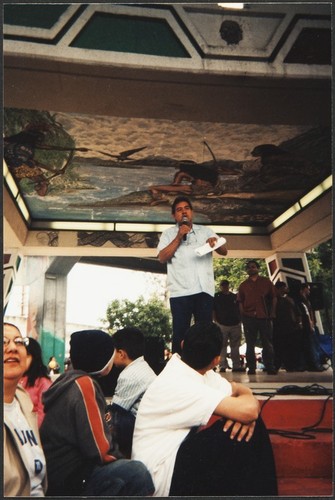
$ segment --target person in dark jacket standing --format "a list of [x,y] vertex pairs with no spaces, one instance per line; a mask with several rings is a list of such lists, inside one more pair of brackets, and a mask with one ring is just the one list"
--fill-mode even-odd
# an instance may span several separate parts
[[310,293],[310,288],[307,282],[300,284],[298,296],[296,299],[296,303],[301,313],[302,321],[302,360],[304,367],[307,371],[312,371],[314,372],[325,371],[321,363],[319,349],[316,337],[316,322],[315,313],[312,307],[309,299]]
[[227,353],[228,341],[229,343],[231,352],[232,368],[232,372],[242,372],[246,370],[241,366],[239,349],[241,341],[242,332],[241,327],[241,322],[239,308],[237,301],[237,294],[235,294],[229,290],[229,280],[222,280],[220,284],[220,291],[215,294],[214,299],[214,306],[213,317],[215,322],[219,325],[223,338],[223,345],[220,362],[220,372],[225,372],[228,367],[227,357]]
[[45,417],[40,430],[42,443],[46,458],[48,474],[48,496],[72,496],[76,495],[93,496],[146,496],[154,494],[154,486],[149,472],[141,462],[124,459],[113,443],[111,432],[105,419],[105,399],[101,388],[95,378],[108,375],[113,365],[114,353],[114,344],[111,336],[101,330],[84,330],[72,334],[70,344],[70,356],[73,368],[60,375],[51,387],[43,395]]
[[302,371],[301,355],[302,337],[302,318],[299,310],[293,299],[289,295],[289,290],[285,282],[277,281],[275,285],[277,296],[276,316],[273,322],[273,340],[275,367],[278,371],[282,366],[288,371]]

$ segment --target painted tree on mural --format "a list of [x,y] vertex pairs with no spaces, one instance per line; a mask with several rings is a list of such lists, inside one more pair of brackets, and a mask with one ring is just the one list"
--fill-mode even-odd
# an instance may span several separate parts
[[56,116],[48,112],[16,109],[9,108],[4,110],[4,157],[9,168],[14,177],[20,184],[20,188],[27,194],[35,193],[40,196],[45,196],[50,190],[52,184],[57,177],[62,176],[72,164],[75,150],[75,143],[73,139],[57,121]]

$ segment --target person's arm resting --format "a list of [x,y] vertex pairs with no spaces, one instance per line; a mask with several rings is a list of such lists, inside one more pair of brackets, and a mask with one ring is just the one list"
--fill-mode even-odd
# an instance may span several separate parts
[[260,406],[258,400],[253,395],[251,390],[247,387],[241,384],[232,382],[232,386],[233,390],[232,395],[225,398],[218,404],[214,411],[214,414],[219,415],[228,419],[239,422],[243,424],[249,424],[258,418],[260,411]]

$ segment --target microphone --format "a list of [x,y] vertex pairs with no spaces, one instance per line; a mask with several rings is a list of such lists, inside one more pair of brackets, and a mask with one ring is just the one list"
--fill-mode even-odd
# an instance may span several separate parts
[[[187,216],[183,216],[181,221],[180,225],[185,225],[189,226],[190,225],[189,222],[189,218],[188,220]],[[183,239],[183,241],[186,241],[187,237],[187,234],[184,234]]]

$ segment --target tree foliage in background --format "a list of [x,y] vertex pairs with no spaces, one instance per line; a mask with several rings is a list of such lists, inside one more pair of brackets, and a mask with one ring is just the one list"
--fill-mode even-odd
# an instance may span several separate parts
[[172,332],[172,327],[170,310],[165,306],[163,301],[154,296],[146,302],[141,295],[137,300],[133,302],[127,299],[122,300],[114,299],[108,306],[106,312],[106,317],[103,321],[108,324],[108,328],[111,333],[126,327],[135,327],[140,329],[147,338],[149,336],[163,338],[166,343],[170,341]]
[[[131,326],[139,328],[146,336],[163,338],[166,344],[171,340],[172,332],[172,325],[170,309],[165,304],[163,300],[155,295],[146,302],[142,296],[135,301],[125,300],[113,300],[107,307],[105,323],[112,334],[119,329]],[[313,282],[321,282],[323,286],[325,309],[320,311],[325,331],[331,333],[332,329],[331,311],[332,299],[332,240],[320,245],[306,254]],[[230,282],[230,289],[236,292],[239,286],[248,276],[245,269],[246,262],[251,259],[228,258],[226,259],[214,259],[214,273],[216,288],[218,292],[221,280],[226,279]],[[260,265],[260,274],[267,277],[268,275],[265,259],[256,259]],[[164,289],[160,295],[164,298]]]
[[[222,280],[228,280],[230,283],[230,290],[236,292],[239,286],[244,280],[248,278],[246,271],[246,263],[253,259],[248,259],[232,258],[224,259],[218,258],[220,259],[214,259],[214,274],[216,289],[216,291],[219,291],[219,285]],[[268,274],[265,261],[262,259],[254,259],[259,263],[260,267],[260,275],[266,276],[267,278]]]

